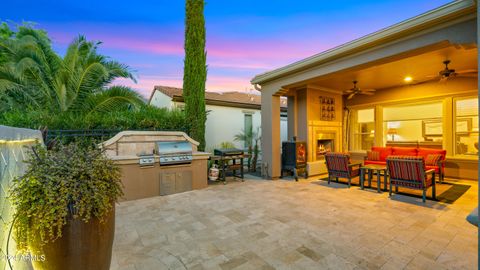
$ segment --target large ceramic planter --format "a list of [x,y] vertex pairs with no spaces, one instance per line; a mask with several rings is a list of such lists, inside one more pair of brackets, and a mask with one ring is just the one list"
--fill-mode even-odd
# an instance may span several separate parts
[[44,254],[45,261],[33,260],[34,269],[51,270],[87,270],[91,269],[100,270],[109,270],[111,261],[112,249],[115,225],[115,207],[113,207],[102,223],[97,218],[93,217],[86,223],[80,219],[75,219],[70,218],[67,222],[62,231],[62,237],[51,243],[44,245],[40,250],[35,243],[29,243],[29,247],[38,258]]

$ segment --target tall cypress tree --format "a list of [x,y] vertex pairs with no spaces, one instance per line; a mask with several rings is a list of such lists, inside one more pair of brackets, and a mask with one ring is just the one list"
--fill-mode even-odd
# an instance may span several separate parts
[[187,119],[190,124],[190,136],[200,143],[199,150],[204,150],[205,146],[205,124],[206,120],[205,97],[205,86],[207,73],[205,43],[206,35],[204,13],[204,0],[186,0],[185,38],[185,52],[183,86],[183,94],[185,102],[185,111]]

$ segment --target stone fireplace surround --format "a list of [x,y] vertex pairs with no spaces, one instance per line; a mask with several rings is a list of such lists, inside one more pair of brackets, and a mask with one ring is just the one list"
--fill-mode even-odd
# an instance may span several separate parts
[[324,159],[322,155],[318,157],[317,156],[318,140],[333,140],[333,146],[331,150],[337,152],[342,152],[342,122],[336,121],[309,121],[308,130],[308,161],[307,165],[308,175],[315,175],[327,173],[327,171]]

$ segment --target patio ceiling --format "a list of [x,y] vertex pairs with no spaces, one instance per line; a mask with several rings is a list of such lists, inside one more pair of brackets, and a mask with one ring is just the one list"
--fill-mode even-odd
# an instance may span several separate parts
[[373,88],[379,90],[398,86],[406,84],[403,79],[407,76],[413,77],[413,84],[432,80],[432,76],[438,75],[438,72],[446,67],[441,63],[445,60],[452,60],[448,67],[457,71],[464,70],[477,69],[477,57],[478,53],[476,47],[460,48],[450,46],[448,47],[420,54],[381,64],[373,63],[368,66],[364,66],[329,74],[315,79],[308,82],[309,87],[341,92],[351,88],[353,80],[357,80],[360,88]]

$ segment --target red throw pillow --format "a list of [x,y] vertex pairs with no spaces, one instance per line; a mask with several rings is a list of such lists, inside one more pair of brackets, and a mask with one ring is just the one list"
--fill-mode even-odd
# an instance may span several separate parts
[[379,161],[380,159],[380,152],[376,151],[367,151],[367,159],[371,161]]
[[429,154],[425,160],[425,164],[428,166],[437,166],[439,161],[442,160],[443,156],[444,155],[438,154]]

